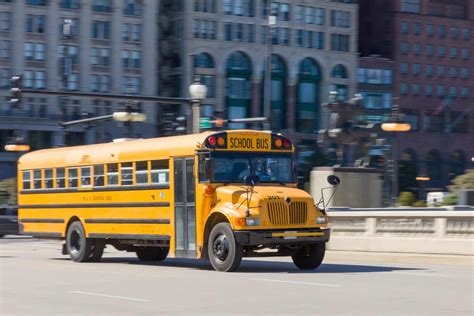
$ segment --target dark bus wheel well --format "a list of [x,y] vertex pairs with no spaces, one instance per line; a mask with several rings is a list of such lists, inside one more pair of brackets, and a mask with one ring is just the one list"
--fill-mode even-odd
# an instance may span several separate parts
[[66,226],[66,228],[64,234],[67,238],[67,232],[69,228],[69,227],[73,222],[78,221],[80,222],[80,219],[76,216],[74,216],[70,218]]
[[213,227],[217,224],[222,222],[226,222],[229,223],[229,222],[226,216],[221,213],[213,213],[208,219],[206,222],[204,230],[204,236],[203,249],[201,253],[201,258],[206,259],[208,259],[208,255],[207,246],[210,233]]

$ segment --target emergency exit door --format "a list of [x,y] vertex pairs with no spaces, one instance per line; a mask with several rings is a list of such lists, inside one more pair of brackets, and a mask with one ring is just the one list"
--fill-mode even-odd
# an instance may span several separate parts
[[194,258],[196,255],[196,223],[195,184],[193,172],[194,166],[194,157],[188,157],[184,158],[174,158],[174,193],[175,197],[174,201],[175,209],[175,241],[176,257],[189,257]]

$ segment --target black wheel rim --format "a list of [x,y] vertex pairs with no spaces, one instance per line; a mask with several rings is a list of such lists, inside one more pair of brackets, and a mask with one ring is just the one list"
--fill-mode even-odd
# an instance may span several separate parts
[[213,244],[213,253],[215,257],[222,261],[225,261],[228,256],[229,252],[229,242],[226,236],[224,235],[218,235],[214,241]]
[[70,236],[70,250],[73,255],[75,255],[80,252],[82,246],[81,242],[81,238],[80,234],[77,230],[73,230]]

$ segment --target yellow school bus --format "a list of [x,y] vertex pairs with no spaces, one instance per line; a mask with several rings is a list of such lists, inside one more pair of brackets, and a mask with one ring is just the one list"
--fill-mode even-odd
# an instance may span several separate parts
[[296,266],[302,269],[315,269],[321,264],[330,234],[325,211],[317,208],[310,194],[296,188],[293,157],[294,147],[291,141],[279,134],[264,131],[234,130],[189,135],[40,150],[26,154],[18,160],[18,193],[20,230],[26,235],[63,240],[63,254],[67,254],[76,262],[99,261],[107,244],[119,250],[134,252],[140,260],[163,260],[167,257],[208,258],[216,271],[233,271],[239,267],[242,257],[279,255],[291,256]]

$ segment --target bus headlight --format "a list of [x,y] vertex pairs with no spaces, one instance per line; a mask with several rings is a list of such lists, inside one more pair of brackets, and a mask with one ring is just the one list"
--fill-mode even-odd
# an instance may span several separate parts
[[316,223],[319,224],[325,224],[327,222],[327,218],[325,217],[317,217],[316,219]]
[[248,226],[258,226],[260,225],[260,221],[259,218],[246,218],[245,221],[245,225]]

